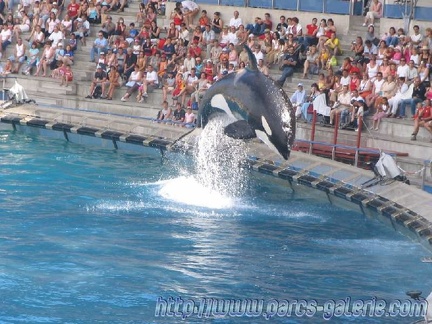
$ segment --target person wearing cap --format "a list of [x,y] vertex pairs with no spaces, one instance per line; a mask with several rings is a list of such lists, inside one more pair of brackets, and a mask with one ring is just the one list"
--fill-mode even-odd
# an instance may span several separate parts
[[89,95],[86,96],[87,99],[91,99],[93,98],[93,94],[96,87],[97,86],[101,86],[103,95],[105,92],[105,87],[107,79],[107,74],[102,68],[102,66],[98,65],[91,84],[89,92]]
[[106,37],[105,39],[103,32],[101,31],[98,32],[98,37],[94,40],[92,49],[90,51],[90,61],[93,62],[95,61],[95,56],[97,55],[99,56],[101,52],[105,52],[105,50],[108,46],[108,41]]
[[298,118],[301,116],[301,108],[306,98],[306,91],[305,91],[302,83],[298,83],[296,91],[293,94],[290,99],[292,104],[296,109],[295,115],[297,119]]

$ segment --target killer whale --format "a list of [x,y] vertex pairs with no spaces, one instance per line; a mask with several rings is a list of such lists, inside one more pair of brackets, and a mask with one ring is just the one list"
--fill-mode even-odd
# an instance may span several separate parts
[[237,139],[249,139],[257,137],[270,147],[276,150],[284,159],[288,159],[295,136],[295,112],[289,99],[286,94],[271,78],[267,77],[258,70],[256,59],[249,47],[244,46],[249,55],[250,66],[225,76],[214,83],[205,93],[200,103],[198,115],[198,127],[204,128],[208,122],[215,114],[223,112],[232,118],[233,122],[225,127],[224,132],[227,136]]

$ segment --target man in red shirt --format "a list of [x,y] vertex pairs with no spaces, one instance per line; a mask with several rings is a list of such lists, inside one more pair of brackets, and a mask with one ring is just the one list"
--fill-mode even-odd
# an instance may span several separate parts
[[312,23],[307,25],[306,28],[306,35],[304,35],[304,45],[307,47],[311,45],[317,45],[318,41],[318,39],[316,36],[317,30],[318,32],[317,18],[313,18],[312,21]]
[[70,2],[68,6],[67,7],[67,13],[69,17],[70,17],[72,21],[76,19],[78,15],[78,13],[80,6],[77,2],[76,4],[76,0],[70,0]]
[[411,140],[416,140],[416,136],[418,132],[420,127],[424,127],[427,130],[432,134],[432,110],[431,101],[430,99],[426,99],[423,103],[423,107],[421,103],[418,103],[416,114],[414,121],[414,128],[413,132],[411,136]]

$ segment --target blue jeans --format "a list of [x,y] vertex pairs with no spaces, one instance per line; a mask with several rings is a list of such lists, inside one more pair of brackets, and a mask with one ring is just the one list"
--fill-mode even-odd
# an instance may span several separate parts
[[286,79],[287,78],[293,75],[294,71],[294,69],[290,66],[285,66],[283,69],[281,78],[277,81],[282,85],[283,85]]
[[90,52],[90,60],[93,61],[95,60],[95,55],[99,56],[100,54],[100,52],[106,52],[104,48],[102,48],[92,47],[91,51]]
[[422,102],[422,100],[418,98],[413,98],[409,99],[405,99],[400,102],[400,111],[399,115],[401,116],[405,116],[406,105],[409,104],[410,106],[412,116],[416,115],[415,114],[416,107],[417,103]]
[[385,41],[387,45],[388,46],[392,45],[394,46],[398,45],[399,38],[396,36],[388,36]]
[[310,123],[312,122],[312,114],[308,114],[307,111],[310,104],[309,102],[305,102],[307,103],[303,103],[301,109],[302,115],[307,122]]

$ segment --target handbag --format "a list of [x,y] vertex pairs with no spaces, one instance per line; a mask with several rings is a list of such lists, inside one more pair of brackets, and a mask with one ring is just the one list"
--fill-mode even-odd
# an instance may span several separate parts
[[133,87],[134,86],[136,82],[134,81],[130,81],[125,84],[127,88],[128,87]]
[[307,109],[307,114],[313,114],[314,108],[312,103],[309,103],[309,105]]

